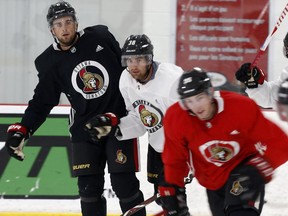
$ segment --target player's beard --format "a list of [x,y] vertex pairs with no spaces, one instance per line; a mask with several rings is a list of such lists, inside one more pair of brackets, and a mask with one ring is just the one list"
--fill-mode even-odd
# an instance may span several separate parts
[[56,38],[58,39],[58,42],[63,50],[69,49],[77,40],[78,36],[76,32],[73,37],[70,38],[65,40],[65,37],[64,39],[60,38]]
[[138,77],[134,77],[137,81],[143,84],[147,83],[150,79],[153,71],[152,70],[152,64],[148,65],[147,65],[146,69],[146,73],[143,75]]

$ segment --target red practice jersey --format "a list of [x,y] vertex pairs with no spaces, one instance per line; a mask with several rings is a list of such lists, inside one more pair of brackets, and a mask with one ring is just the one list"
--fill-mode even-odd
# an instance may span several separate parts
[[187,160],[194,169],[194,174],[200,184],[208,189],[215,190],[223,186],[227,180],[230,173],[236,166],[248,157],[254,154],[260,154],[275,168],[286,162],[288,157],[288,139],[286,134],[275,124],[264,117],[260,109],[253,100],[237,93],[222,91],[217,91],[213,94],[217,105],[217,114],[211,119],[206,121],[202,121],[187,111],[183,109],[179,103],[173,104],[168,110],[164,118],[164,124],[165,140],[164,151],[162,156],[165,167],[164,173],[167,182],[183,187],[184,186],[183,179],[187,174]]

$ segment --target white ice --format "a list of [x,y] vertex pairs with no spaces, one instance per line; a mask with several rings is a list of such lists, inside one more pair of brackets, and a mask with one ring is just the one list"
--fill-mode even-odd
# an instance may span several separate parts
[[[0,216],[1,216],[1,212],[57,212],[76,213],[80,213],[80,204],[78,199],[74,200],[42,200],[28,199],[24,200],[0,199]],[[265,199],[267,202],[264,206],[262,216],[288,216],[288,162],[276,170],[274,180],[267,185],[266,190],[266,195]],[[199,185],[195,179],[191,184],[187,185],[188,203],[192,216],[211,216],[207,202],[204,188]],[[147,137],[143,136],[140,140],[141,152],[141,157],[142,171],[137,174],[141,182],[141,188],[146,198],[147,198],[153,195],[152,185],[146,182],[146,164],[147,142]],[[120,214],[120,209],[118,203],[118,199],[109,197],[108,199],[108,213],[113,214]],[[147,212],[150,214],[160,212],[161,208],[154,203],[147,207]],[[271,112],[266,115],[274,121],[275,119],[275,113]],[[281,122],[280,125],[288,132],[288,124]],[[106,178],[106,183],[105,188],[111,188],[109,178]],[[278,118],[275,122],[279,123]]]

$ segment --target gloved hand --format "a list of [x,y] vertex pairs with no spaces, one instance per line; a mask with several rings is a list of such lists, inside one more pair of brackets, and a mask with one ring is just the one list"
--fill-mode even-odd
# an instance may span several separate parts
[[165,216],[190,216],[186,200],[185,188],[181,188],[172,186],[159,186],[158,189],[160,196],[160,202],[165,213]]
[[286,58],[288,58],[288,32],[287,32],[283,41],[283,53]]
[[260,84],[262,85],[265,79],[265,73],[261,69],[256,66],[251,69],[250,70],[251,63],[245,63],[235,72],[236,79],[243,83],[248,87],[246,88],[257,88],[259,83]]
[[273,176],[274,169],[264,158],[259,155],[255,155],[248,159],[247,163],[245,164],[250,165],[251,165],[257,168],[260,173],[264,179],[265,183],[267,183],[271,181]]
[[117,127],[120,122],[119,118],[114,114],[112,113],[104,113],[106,114],[101,114],[97,115],[91,119],[85,124],[85,128],[84,129],[89,132],[92,140],[97,141],[101,140],[102,137],[105,137],[111,134],[112,135],[114,135],[118,127]]
[[18,160],[23,161],[25,156],[23,152],[24,143],[30,136],[29,130],[25,127],[23,126],[19,123],[16,123],[9,126],[7,132],[7,138],[5,144],[5,148],[7,149],[8,153],[10,156],[15,158]]

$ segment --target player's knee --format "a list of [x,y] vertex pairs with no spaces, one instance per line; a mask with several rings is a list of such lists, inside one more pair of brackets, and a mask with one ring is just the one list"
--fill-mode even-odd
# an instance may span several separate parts
[[93,175],[89,176],[79,176],[78,179],[78,186],[79,194],[81,198],[82,201],[87,202],[95,202],[102,199],[102,195],[104,190],[104,178],[100,175]]
[[[119,199],[119,201],[122,212],[126,212],[127,211],[133,207],[144,201],[144,197],[142,192],[140,190],[140,186],[139,181],[136,177],[135,173],[120,173],[116,174],[110,174],[112,187],[116,194]],[[145,216],[146,212],[145,208],[144,208],[134,214],[136,215],[134,216]]]
[[134,172],[132,173],[112,173],[110,174],[111,180],[112,189],[114,190],[117,196],[120,200],[128,198],[133,196],[138,193],[140,189],[140,185],[139,181],[136,176]]
[[[265,185],[263,179],[255,167],[243,165],[234,169],[228,180],[226,187],[225,210],[225,214],[228,216],[238,216],[242,215],[249,216],[257,216],[261,213],[264,202],[264,195]],[[258,202],[255,201],[258,200]]]

